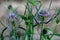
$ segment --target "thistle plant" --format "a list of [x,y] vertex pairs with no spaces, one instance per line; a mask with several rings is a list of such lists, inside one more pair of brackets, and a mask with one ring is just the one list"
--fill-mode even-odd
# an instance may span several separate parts
[[[10,6],[9,4],[8,9],[11,10],[11,13],[8,14],[6,18],[6,22],[7,26],[5,26],[0,20],[0,23],[6,28],[2,30],[1,35],[1,40],[4,40],[4,35],[3,34],[6,29],[10,30],[9,40],[10,39],[11,40],[34,40],[33,36],[34,38],[34,28],[38,26],[42,29],[41,30],[39,34],[40,36],[39,40],[51,40],[54,35],[59,36],[60,36],[60,34],[56,33],[55,32],[57,25],[55,27],[53,31],[52,32],[49,28],[45,28],[44,24],[48,24],[50,22],[55,20],[56,18],[56,24],[60,23],[59,22],[59,18],[57,16],[59,15],[60,11],[60,9],[56,10],[54,14],[52,15],[54,16],[49,16],[51,15],[50,11],[51,3],[52,5],[52,0],[51,1],[49,6],[47,10],[45,9],[41,9],[42,5],[43,5],[41,1],[35,0],[30,1],[32,0],[26,0],[26,4],[25,8],[26,6],[25,10],[24,15],[18,13],[17,9],[13,9],[11,4]],[[17,32],[18,28],[19,28],[25,31],[23,34],[22,39],[20,38],[22,37],[18,35],[21,35]],[[21,24],[20,19],[24,20],[26,22],[24,22],[26,26],[26,28],[21,27],[21,26],[20,22]],[[37,10],[36,11],[33,15],[33,8]],[[27,39],[26,38],[27,36]]]

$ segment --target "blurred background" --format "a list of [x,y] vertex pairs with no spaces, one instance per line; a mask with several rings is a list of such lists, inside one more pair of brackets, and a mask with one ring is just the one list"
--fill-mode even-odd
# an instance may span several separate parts
[[[2,23],[5,25],[8,25],[6,24],[6,16],[8,12],[7,10],[8,5],[10,5],[11,4],[13,6],[14,9],[18,7],[18,13],[24,14],[24,11],[25,11],[25,4],[26,4],[26,0],[0,0],[0,19]],[[50,10],[51,17],[54,13],[56,9],[60,9],[60,0],[53,0]],[[50,4],[50,0],[41,0],[43,4],[43,8],[48,9],[49,6]],[[53,22],[50,22],[51,23],[45,24],[45,27],[47,27],[50,28],[52,30],[54,29],[54,26],[56,26],[55,20]],[[35,40],[38,40],[39,35],[38,35],[38,31],[40,31],[40,28],[37,28],[37,27],[35,28],[35,34],[34,37],[35,37]],[[59,33],[60,34],[60,23],[58,25],[56,29],[56,33]],[[60,37],[55,36],[52,38],[52,40],[60,40]],[[0,22],[0,34],[5,27],[2,26]],[[4,35],[7,35],[10,34],[8,33],[9,31],[8,30],[4,33]],[[58,17],[60,19],[60,15]],[[24,24],[24,23],[21,23]],[[37,30],[37,29],[39,29]],[[23,25],[24,26],[24,25]],[[24,28],[25,28],[25,27]],[[5,40],[6,40],[6,39]]]

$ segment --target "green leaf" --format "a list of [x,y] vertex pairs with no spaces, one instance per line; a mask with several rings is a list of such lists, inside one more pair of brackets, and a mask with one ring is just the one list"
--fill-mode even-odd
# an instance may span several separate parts
[[58,24],[59,23],[59,19],[57,17],[56,19],[56,24]]
[[19,16],[23,19],[26,20],[28,18],[26,16],[22,15],[17,15]]
[[35,1],[33,0],[26,0],[28,4],[29,3],[32,5],[36,4],[35,3]]
[[55,33],[54,35],[59,36],[60,36],[60,34]]

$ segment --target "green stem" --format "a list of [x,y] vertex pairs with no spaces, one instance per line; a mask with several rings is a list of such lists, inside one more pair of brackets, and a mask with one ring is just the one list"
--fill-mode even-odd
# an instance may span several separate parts
[[22,39],[22,40],[26,40],[27,31],[26,31],[23,36]]
[[[41,29],[40,40],[44,39],[42,38],[43,34],[43,30],[44,26],[42,22],[41,27]],[[42,21],[44,21],[44,17],[42,17]]]
[[50,0],[50,4],[48,9],[49,11],[52,3],[52,0]]
[[33,40],[33,27],[30,25],[26,27],[29,27],[27,28],[28,32],[28,40]]
[[50,38],[51,40],[54,35],[56,31],[57,25],[56,25],[53,31],[53,33],[51,37]]
[[33,35],[31,34],[28,35],[28,40],[33,40]]
[[10,32],[10,40],[17,40],[17,37],[16,32],[17,31],[13,30]]
[[44,33],[42,33],[44,25],[43,27],[43,22],[41,25],[41,29],[40,40],[42,40],[42,34]]

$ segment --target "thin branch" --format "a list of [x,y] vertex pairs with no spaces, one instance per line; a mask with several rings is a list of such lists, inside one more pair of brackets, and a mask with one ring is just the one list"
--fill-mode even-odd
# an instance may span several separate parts
[[2,25],[2,26],[6,27],[1,21],[0,22]]
[[[58,12],[56,11],[57,12],[56,15],[54,13],[55,16],[53,18],[53,16],[46,22],[42,21],[44,22],[39,22],[41,23],[45,23],[46,24],[50,22],[50,21],[55,19],[60,13],[60,9]],[[37,26],[39,23],[36,23],[33,27]],[[35,21],[37,22],[36,18]]]
[[59,10],[56,15],[57,16],[51,17],[51,19],[49,21],[45,22],[42,22],[46,24],[48,23],[52,20],[53,20],[59,15],[60,11],[60,10]]
[[33,24],[33,27],[37,26],[38,24],[37,22],[34,26]]
[[1,34],[1,40],[4,40],[3,34],[7,28],[6,26],[2,31]]
[[54,0],[50,0],[50,4],[48,9],[49,11],[52,4],[52,1]]
[[26,30],[26,29],[22,27],[17,27],[24,30],[25,32]]

